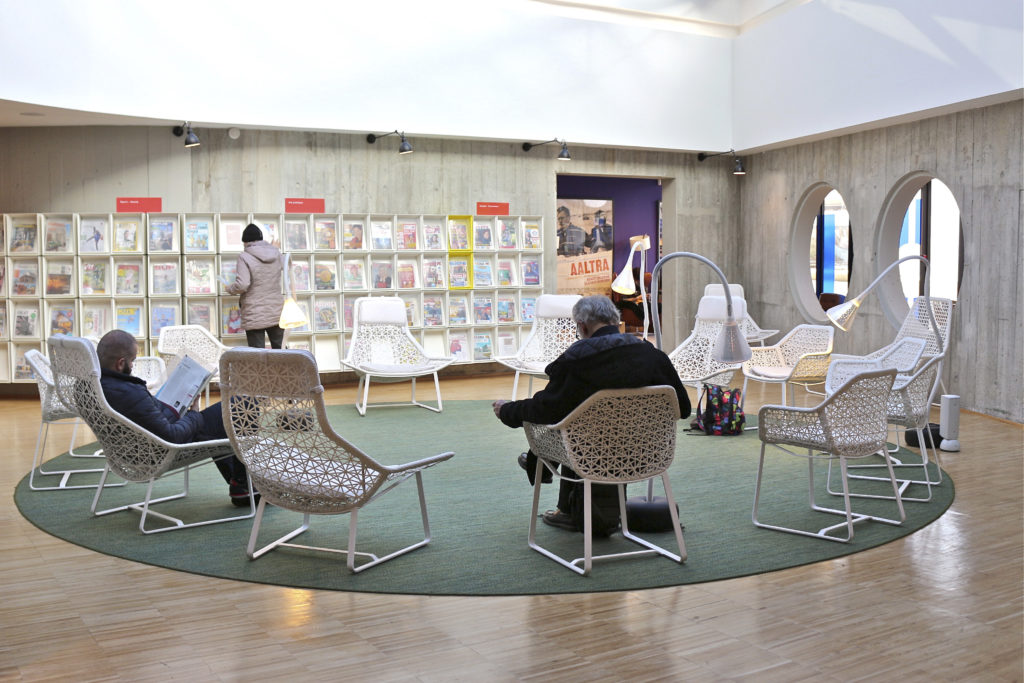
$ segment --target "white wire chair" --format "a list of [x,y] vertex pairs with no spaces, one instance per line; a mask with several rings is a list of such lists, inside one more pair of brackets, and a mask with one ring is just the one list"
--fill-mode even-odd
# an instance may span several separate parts
[[[252,560],[280,546],[346,554],[349,571],[359,572],[428,544],[431,538],[421,472],[454,456],[450,451],[397,466],[385,466],[338,434],[328,422],[315,358],[307,351],[242,348],[229,350],[221,359],[221,371],[225,426],[234,449],[246,467],[261,496],[246,552]],[[417,484],[424,539],[381,557],[372,553],[356,551],[358,511],[413,476]],[[311,515],[347,514],[349,518],[348,546],[345,550],[299,545],[288,542],[309,528]],[[256,544],[267,503],[304,514],[301,526],[257,550]],[[370,559],[356,567],[356,557]]]
[[204,367],[213,372],[205,390],[205,404],[210,405],[210,383],[219,382],[219,358],[229,348],[218,340],[209,330],[200,325],[174,325],[162,327],[159,334],[157,350],[166,362],[165,374],[172,373],[179,359],[186,353]]
[[[675,502],[666,473],[674,458],[679,411],[677,393],[672,387],[663,385],[630,389],[601,390],[592,395],[557,424],[543,425],[524,422],[524,430],[531,449],[538,456],[528,542],[532,549],[581,575],[590,575],[593,561],[607,559],[658,554],[683,564],[687,555]],[[544,462],[554,465],[566,464],[582,479],[584,495],[584,556],[569,561],[536,542],[536,528]],[[630,532],[625,504],[625,484],[645,481],[658,476],[662,479],[679,553],[675,554]],[[591,492],[592,483],[618,484],[620,518],[623,537],[646,548],[638,551],[593,555]]]
[[830,326],[802,324],[796,326],[774,345],[751,348],[751,358],[742,365],[744,375],[743,396],[747,396],[747,385],[749,380],[780,385],[782,394],[781,403],[788,406],[787,387],[791,384],[806,386],[825,383],[833,347],[834,329]]
[[[914,430],[918,437],[921,459],[921,463],[906,463],[895,457],[890,456],[893,468],[921,468],[920,479],[898,479],[902,501],[929,502],[933,497],[932,487],[942,483],[942,464],[937,445],[924,436],[927,429],[931,405],[939,386],[939,372],[942,356],[930,356],[911,374],[898,374],[886,403],[887,425],[895,428],[897,444],[899,434]],[[832,386],[857,373],[876,368],[884,356],[874,361],[834,361],[826,387],[827,391]],[[927,495],[913,497],[904,495],[911,483],[926,487]],[[924,341],[907,337],[891,346],[896,349],[914,341],[919,347],[924,348]],[[850,469],[862,469],[881,468],[883,464],[850,465]],[[883,478],[859,474],[851,474],[850,478],[858,479],[879,480]],[[856,497],[877,498],[889,498],[885,496],[862,494],[850,494]],[[829,475],[829,493],[838,494],[831,487],[831,469]],[[934,476],[929,466],[931,462],[935,463]]]
[[[906,517],[898,485],[886,447],[887,426],[885,406],[896,376],[896,371],[891,369],[868,372],[856,375],[816,407],[800,408],[778,405],[765,405],[758,412],[758,431],[762,444],[755,486],[752,522],[758,527],[845,543],[854,538],[854,524],[869,520],[895,525],[901,525]],[[789,454],[808,459],[809,504],[814,511],[845,516],[845,521],[813,531],[765,523],[758,519],[766,449],[766,445],[772,445]],[[867,457],[880,453],[885,461],[899,518],[887,518],[852,511],[847,460]],[[843,491],[844,510],[819,506],[815,500],[814,465],[819,460],[839,460]],[[828,534],[844,527],[846,531],[845,538]],[[795,447],[807,452],[802,454],[784,446]]]
[[[357,393],[356,408],[361,415],[365,416],[367,408],[406,405],[414,405],[436,412],[441,412],[443,407],[437,372],[453,362],[453,357],[430,357],[412,336],[408,328],[404,301],[398,297],[362,297],[355,300],[353,311],[354,328],[347,355],[340,363],[356,372],[359,378]],[[368,404],[368,393],[372,378],[383,382],[412,381],[411,400],[405,403]],[[429,375],[433,377],[437,403],[435,407],[416,400],[416,378]]]
[[[724,296],[705,295],[700,299],[693,329],[688,337],[668,355],[683,384],[701,391],[705,384],[728,388],[736,370],[740,369],[741,364],[729,365],[715,360],[712,353],[721,330],[726,320],[727,303]],[[745,300],[733,296],[734,319],[742,319],[746,312]]]
[[[743,332],[748,344],[756,344],[763,346],[766,340],[778,334],[781,330],[761,328],[747,312],[740,320],[740,327]],[[704,295],[709,296],[724,296],[724,286],[719,283],[710,283],[705,286]],[[734,297],[745,299],[743,285],[730,283],[730,291]]]
[[132,369],[132,375],[143,379],[146,383],[147,388],[152,392],[161,386],[166,378],[166,365],[164,359],[158,356],[140,356],[135,359]]
[[[106,464],[90,508],[95,517],[131,509],[141,513],[139,529],[146,534],[251,518],[255,513],[255,502],[251,493],[249,513],[188,523],[150,508],[157,503],[183,498],[188,495],[190,470],[218,459],[232,455],[230,442],[226,439],[180,444],[172,443],[160,438],[114,411],[106,401],[100,381],[101,371],[94,346],[86,339],[68,336],[52,336],[48,341],[57,392],[63,402],[73,404],[102,445],[106,459]],[[107,478],[111,472],[128,481],[147,484],[145,499],[139,502],[97,511]],[[178,473],[183,474],[183,492],[153,499],[154,483],[159,479]],[[172,525],[147,529],[146,523],[151,515]]]
[[[76,458],[103,458],[102,451],[98,450],[88,453],[75,453],[74,448],[78,425],[84,424],[75,408],[64,403],[57,393],[49,360],[38,349],[29,349],[24,356],[36,377],[41,406],[41,420],[34,455],[32,469],[29,476],[29,485],[31,490],[53,490],[95,488],[97,484],[70,484],[72,475],[103,472],[103,468],[84,468],[53,470],[43,469],[42,459],[51,424],[72,424],[72,431],[68,454]],[[35,479],[37,471],[40,475],[60,476],[59,482],[54,485],[37,485]]]
[[520,376],[524,374],[528,377],[528,395],[532,395],[533,377],[546,377],[544,369],[579,338],[575,322],[572,318],[572,308],[582,296],[574,295],[543,294],[537,297],[534,320],[528,335],[514,356],[496,357],[492,359],[515,371],[512,395],[513,400],[517,399]]

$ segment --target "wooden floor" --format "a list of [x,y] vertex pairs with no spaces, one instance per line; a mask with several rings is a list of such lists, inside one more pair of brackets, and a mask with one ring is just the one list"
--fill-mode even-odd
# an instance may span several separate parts
[[[488,681],[752,680],[761,681],[1001,681],[1022,680],[1022,463],[1024,436],[1021,426],[965,412],[961,419],[962,452],[944,454],[945,466],[956,482],[957,498],[938,522],[902,540],[838,560],[753,577],[667,589],[614,593],[492,598],[398,596],[298,590],[195,576],[100,555],[50,537],[22,519],[8,493],[0,504],[4,532],[0,544],[0,680],[249,681],[259,680]],[[8,442],[0,464],[0,481],[9,493],[30,468],[40,409],[37,400],[0,399],[0,427]],[[447,380],[441,384],[446,398],[498,398],[510,390],[510,376]],[[777,389],[753,387],[747,407],[777,401]],[[355,393],[350,386],[327,391],[331,403],[352,403]],[[70,427],[52,432],[53,454],[66,450]],[[373,391],[376,399],[407,384]],[[800,394],[798,401],[808,405],[816,399]]]

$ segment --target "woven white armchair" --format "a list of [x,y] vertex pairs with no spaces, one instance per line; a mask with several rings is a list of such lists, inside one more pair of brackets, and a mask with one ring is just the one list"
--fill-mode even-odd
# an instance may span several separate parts
[[937,337],[928,315],[926,298],[922,297],[915,298],[896,335],[891,343],[872,352],[861,356],[849,354],[833,354],[833,360],[875,360],[889,353],[895,345],[905,338],[917,338],[926,341],[922,357],[944,356],[949,340],[952,319],[953,303],[951,299],[931,297],[933,315],[942,335],[942,343]]
[[[29,482],[30,490],[49,490],[95,488],[96,484],[70,484],[71,476],[78,474],[103,472],[103,467],[50,470],[43,469],[42,461],[50,425],[57,423],[73,425],[68,453],[73,457],[82,458],[102,458],[102,450],[89,453],[75,453],[74,448],[78,427],[82,422],[76,409],[64,403],[57,394],[50,363],[46,356],[36,349],[29,349],[24,355],[36,378],[41,406],[41,420]],[[36,485],[35,478],[37,471],[40,475],[61,476],[55,485]]]
[[[356,299],[353,309],[354,328],[346,357],[341,362],[360,377],[357,392],[356,408],[361,415],[365,416],[367,408],[406,405],[419,406],[435,412],[441,412],[443,407],[437,372],[452,363],[454,358],[428,356],[422,347],[412,336],[408,328],[405,304],[400,297],[363,297]],[[412,381],[411,400],[406,403],[368,404],[368,393],[372,378],[382,382]],[[416,378],[432,375],[436,394],[437,407],[416,401]]]
[[229,348],[218,340],[208,329],[200,325],[174,325],[161,328],[157,348],[158,352],[165,360],[167,373],[172,373],[179,360],[185,353],[213,373],[205,389],[205,406],[210,404],[210,385],[219,381],[219,358]]
[[534,377],[546,377],[544,369],[579,338],[576,325],[572,317],[572,308],[582,296],[574,295],[541,294],[537,299],[534,320],[529,333],[515,356],[496,357],[492,359],[515,371],[512,394],[512,401],[517,399],[520,376],[524,374],[529,377],[527,395],[532,395],[532,383]]
[[[281,546],[346,554],[349,571],[359,572],[423,546],[431,539],[422,479],[423,470],[453,457],[450,451],[397,466],[385,466],[338,434],[328,422],[316,361],[309,352],[297,350],[270,350],[241,348],[229,350],[221,359],[221,370],[225,428],[233,445],[261,496],[246,552],[251,560]],[[372,553],[356,551],[358,510],[413,476],[417,484],[424,539],[381,557]],[[288,542],[309,528],[310,515],[349,514],[348,546],[345,550],[304,546]],[[256,543],[267,503],[303,514],[303,522],[298,528],[257,550]],[[356,566],[356,557],[369,560]]]
[[[247,514],[190,522],[153,510],[151,506],[163,502],[182,498],[188,495],[190,470],[211,463],[213,459],[232,456],[230,441],[226,439],[180,444],[171,443],[149,432],[112,409],[106,401],[100,381],[101,372],[95,348],[88,340],[67,336],[52,336],[48,340],[56,388],[61,400],[74,405],[102,445],[106,459],[106,464],[90,509],[94,515],[99,516],[130,509],[141,513],[139,530],[147,534],[249,518],[255,513],[255,503],[250,493],[250,510]],[[107,478],[111,472],[128,481],[147,484],[145,498],[139,502],[97,511]],[[153,499],[153,487],[156,480],[177,473],[183,474],[183,492]],[[146,522],[151,515],[171,525],[147,529]]]
[[[603,390],[595,393],[557,424],[541,425],[527,422],[523,425],[531,450],[538,456],[528,541],[532,549],[581,575],[589,575],[594,560],[657,554],[683,564],[687,556],[675,502],[666,472],[674,459],[679,408],[675,390],[669,386],[653,386],[634,389]],[[582,479],[584,495],[584,556],[570,561],[539,545],[536,540],[536,527],[544,461],[551,465],[566,464]],[[643,481],[659,476],[663,483],[679,553],[675,554],[630,532],[625,505],[625,484]],[[619,484],[619,506],[623,537],[646,548],[638,551],[593,556],[591,506],[591,483]]]
[[779,384],[782,392],[781,404],[787,405],[787,386],[791,384],[808,385],[821,384],[825,382],[833,348],[834,329],[830,326],[802,324],[795,327],[775,345],[751,348],[752,357],[743,364],[744,383],[743,396],[747,396],[747,384],[750,379],[761,382]]
[[[890,456],[893,466],[898,472],[905,468],[920,470],[920,479],[899,479],[902,501],[927,502],[932,499],[932,486],[942,483],[942,464],[938,444],[931,444],[930,434],[926,439],[931,405],[939,386],[939,373],[942,357],[930,356],[911,374],[898,374],[886,404],[887,421],[890,427],[895,428],[897,444],[900,434],[914,429],[918,438],[921,458],[921,463],[906,463],[898,458]],[[871,361],[835,361],[826,385],[827,389],[844,377],[875,368],[879,362],[884,362],[884,357]],[[927,487],[925,496],[906,496],[906,491],[911,484]],[[890,346],[897,348],[914,342],[922,349],[925,341],[907,337]],[[850,470],[878,469],[883,464],[850,465]],[[859,479],[881,480],[881,477],[850,473],[850,478]],[[889,498],[885,496],[861,494],[850,494],[860,497]],[[831,472],[829,493],[838,494],[831,487]],[[913,366],[917,364],[904,359]],[[934,468],[929,467],[934,461]]]
[[[889,369],[858,374],[818,405],[811,408],[798,408],[780,405],[765,405],[758,412],[758,431],[762,443],[755,487],[752,521],[758,527],[841,542],[848,542],[854,538],[854,524],[869,520],[900,526],[906,517],[898,485],[886,447],[887,426],[885,406],[896,376],[896,371]],[[810,508],[814,511],[844,516],[845,521],[815,531],[764,523],[758,518],[767,444],[792,455],[807,458]],[[886,518],[852,511],[850,483],[848,475],[848,460],[868,457],[877,454],[884,458],[898,512],[898,518]],[[845,509],[837,509],[820,506],[815,501],[814,466],[819,460],[839,460]],[[845,527],[846,537],[829,535]]]
[[[778,334],[781,330],[761,328],[747,312],[740,320],[740,327],[743,332],[748,344],[756,344],[763,346],[766,340]],[[719,283],[710,283],[705,286],[704,295],[709,296],[724,296],[724,287]],[[734,297],[746,299],[742,285],[730,283],[730,291]]]
[[[668,355],[680,377],[681,382],[700,391],[705,384],[728,388],[736,370],[740,369],[741,365],[729,365],[718,362],[713,357],[713,349],[727,317],[727,303],[724,296],[704,295],[699,302],[694,327],[689,336]],[[733,296],[733,309],[735,319],[742,319],[746,311],[744,299]]]
[[138,356],[133,365],[131,374],[144,380],[148,389],[152,392],[159,388],[166,379],[166,364],[163,358],[159,356]]

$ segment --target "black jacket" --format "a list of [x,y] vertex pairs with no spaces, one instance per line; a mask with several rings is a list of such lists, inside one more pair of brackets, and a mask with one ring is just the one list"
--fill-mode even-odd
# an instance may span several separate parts
[[102,368],[101,385],[106,399],[111,408],[138,425],[169,442],[179,444],[195,442],[204,425],[203,415],[195,410],[189,410],[179,418],[177,411],[156,399],[149,391],[144,380],[134,376]]
[[603,389],[634,388],[657,385],[670,385],[676,390],[681,418],[689,416],[691,409],[688,396],[668,356],[649,343],[630,335],[619,333],[614,326],[606,326],[596,331],[590,338],[577,341],[544,369],[550,380],[546,387],[529,398],[504,404],[500,410],[500,420],[509,427],[521,427],[524,421],[540,424],[553,424],[560,421],[592,394]]

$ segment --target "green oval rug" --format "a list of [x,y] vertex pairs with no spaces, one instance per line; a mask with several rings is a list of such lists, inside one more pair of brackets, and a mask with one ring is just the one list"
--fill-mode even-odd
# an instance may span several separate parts
[[[843,544],[755,528],[750,519],[760,442],[754,429],[734,438],[693,435],[684,430],[688,420],[681,421],[675,461],[670,471],[689,557],[683,566],[658,556],[595,563],[592,575],[582,578],[527,547],[532,490],[515,458],[527,446],[521,430],[508,429],[495,420],[488,401],[447,401],[441,415],[413,407],[380,408],[360,418],[352,405],[332,406],[328,411],[337,430],[385,464],[398,464],[445,450],[455,450],[455,458],[424,472],[424,482],[433,538],[430,545],[354,576],[348,572],[343,556],[283,548],[251,562],[244,554],[252,522],[246,520],[145,536],[138,531],[139,514],[124,512],[96,518],[89,513],[93,490],[30,491],[27,474],[15,490],[15,501],[23,516],[47,533],[98,552],[171,569],[224,578],[304,588],[432,595],[508,595],[632,590],[711,581],[778,570],[855,553],[903,537],[939,518],[952,502],[955,488],[947,475],[929,503],[906,503],[907,521],[899,527],[873,522],[858,524],[853,542]],[[819,528],[843,518],[810,511],[807,505],[807,461],[770,448],[766,459],[761,518],[764,522]],[[359,549],[383,553],[415,541],[421,529],[414,481],[408,481],[359,512]],[[230,514],[226,487],[214,467],[204,466],[192,473],[190,497],[158,507],[190,519]],[[344,548],[349,516],[313,517],[311,529],[295,541],[303,544]],[[582,556],[582,535],[538,525],[539,542],[569,557]],[[302,515],[271,507],[265,512],[261,544],[299,525]],[[145,486],[133,484],[104,492],[103,507],[142,500]],[[889,517],[895,516],[894,502],[857,498],[853,509]],[[818,503],[841,508],[843,500],[824,492],[825,466],[816,471]],[[618,536],[595,542],[595,554],[637,547]],[[557,484],[544,486],[541,509],[555,507]],[[54,467],[84,467],[82,460],[63,455],[49,462]],[[158,484],[161,494],[172,493],[182,480],[180,476]],[[657,544],[674,549],[672,533],[650,535]],[[862,492],[885,492],[874,482],[856,482]],[[902,448],[897,455],[906,462],[920,462],[916,454]],[[635,484],[628,493],[642,496],[647,486]],[[923,487],[913,485],[906,495],[921,495]]]

